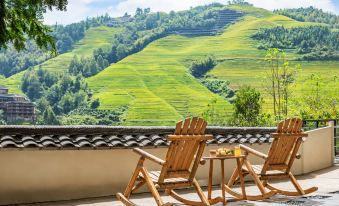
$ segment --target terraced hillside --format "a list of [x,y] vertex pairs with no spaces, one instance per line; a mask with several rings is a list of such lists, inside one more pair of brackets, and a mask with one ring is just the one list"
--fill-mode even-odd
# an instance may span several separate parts
[[[270,108],[270,100],[264,89],[262,82],[265,72],[262,59],[266,51],[256,49],[256,42],[249,37],[259,28],[282,25],[289,27],[314,25],[314,23],[296,21],[284,16],[273,14],[265,10],[246,6],[233,6],[229,8],[245,12],[245,16],[239,21],[227,28],[223,34],[216,36],[194,37],[188,37],[177,35],[172,35],[155,41],[142,51],[126,58],[122,61],[110,66],[104,71],[93,77],[88,79],[89,86],[94,90],[95,97],[99,98],[101,103],[100,109],[113,109],[123,105],[128,105],[129,109],[125,117],[127,125],[171,125],[176,120],[188,114],[198,114],[207,108],[206,105],[210,103],[214,97],[218,99],[216,108],[217,112],[230,114],[232,108],[230,104],[208,91],[188,74],[187,61],[212,54],[219,60],[223,62],[213,69],[209,74],[221,79],[230,80],[232,87],[237,88],[241,85],[246,84],[259,88],[263,93],[266,99],[266,109]],[[309,63],[301,62],[304,76],[314,72],[323,73],[339,74],[339,62],[317,62]],[[287,53],[288,57],[297,57],[296,53]]]
[[200,45],[215,45],[215,50],[218,46],[209,41],[213,39],[204,37],[198,38],[190,38],[174,35],[159,40],[152,43],[142,51],[126,58],[118,63],[112,65],[97,75],[88,79],[89,87],[94,90],[94,97],[100,99],[100,109],[113,109],[123,105],[128,105],[129,109],[126,115],[126,125],[171,125],[179,119],[189,114],[199,114],[204,111],[213,99],[217,99],[217,111],[222,112],[231,109],[230,104],[208,90],[189,74],[183,63],[188,59],[191,59],[206,55],[205,51],[201,50]]
[[[320,23],[304,22],[299,22],[291,19],[285,16],[278,15],[259,9],[253,7],[237,6],[233,6],[233,8],[242,11],[247,12],[248,15],[241,21],[225,30],[224,35],[230,36],[230,44],[223,49],[234,48],[241,48],[241,52],[237,52],[236,56],[229,54],[222,57],[224,61],[213,69],[208,74],[220,79],[229,80],[232,87],[236,89],[245,84],[252,86],[260,90],[264,96],[266,110],[271,110],[272,108],[271,99],[265,88],[264,78],[267,73],[267,69],[263,60],[265,54],[263,50],[259,50],[256,48],[257,42],[249,37],[256,32],[258,28],[279,26],[292,27],[316,25]],[[302,69],[297,76],[298,79],[296,84],[292,89],[296,91],[292,94],[296,97],[309,88],[303,87],[303,81],[312,74],[317,74],[322,76],[328,80],[333,79],[333,77],[339,75],[339,61],[310,61],[312,62],[299,61],[295,62],[291,61],[291,65],[300,64]],[[287,51],[287,57],[291,58],[298,57],[298,54]],[[339,92],[338,88],[332,87],[328,87],[328,92],[337,92],[339,97]]]
[[123,105],[128,105],[129,109],[125,117],[127,125],[171,125],[179,118],[181,118],[188,114],[198,114],[204,111],[213,99],[217,99],[216,109],[218,113],[224,113],[229,115],[232,109],[231,105],[220,97],[210,92],[188,73],[187,65],[187,61],[200,58],[210,54],[212,54],[219,59],[243,57],[246,58],[245,53],[252,56],[257,55],[257,49],[249,50],[241,46],[248,40],[242,39],[235,41],[234,40],[239,34],[237,29],[242,28],[242,22],[247,22],[247,18],[251,19],[256,17],[245,17],[244,20],[231,26],[221,35],[216,36],[188,37],[177,35],[173,35],[163,38],[152,43],[142,51],[136,54],[132,55],[117,63],[112,65],[97,75],[88,79],[89,87],[94,90],[94,97],[99,98],[101,103],[100,109],[113,109]]
[[[117,32],[121,30],[119,29],[102,26],[100,27],[96,27],[88,29],[84,38],[77,43],[72,51],[59,55],[56,57],[46,61],[41,64],[42,68],[46,69],[53,72],[63,72],[68,69],[69,64],[74,55],[86,57],[90,57],[95,49],[101,48],[105,49],[109,49],[111,46],[112,36]],[[0,77],[0,84],[8,87],[11,93],[23,93],[20,89],[22,75],[26,72],[24,71],[7,78],[8,79]]]

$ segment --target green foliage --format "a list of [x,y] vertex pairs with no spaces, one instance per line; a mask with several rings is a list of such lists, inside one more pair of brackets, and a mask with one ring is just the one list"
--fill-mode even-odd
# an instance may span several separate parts
[[4,114],[3,110],[0,110],[0,125],[6,125],[6,122],[4,118]]
[[235,93],[230,87],[230,82],[228,81],[217,79],[207,78],[205,78],[201,80],[202,84],[203,84],[211,91],[219,95],[228,100],[231,100],[233,96],[234,98]]
[[[25,45],[26,49],[18,52],[12,44],[8,44],[7,48],[0,50],[0,73],[7,77],[29,68],[37,65],[55,56],[45,51],[40,49],[32,40],[26,40]],[[65,26],[61,25],[54,25],[50,27],[51,30],[50,34],[55,40],[55,45],[58,53],[62,54],[73,49],[76,44],[85,37],[85,31],[89,28],[93,27],[97,27],[105,24],[111,20],[112,18],[106,15],[93,18],[89,18],[85,21],[82,21],[78,23],[74,23]]]
[[43,115],[43,117],[42,121],[39,121],[38,124],[51,125],[58,125],[59,123],[55,114],[50,106],[49,105],[45,111],[44,110],[42,117]]
[[70,74],[75,75],[80,74],[86,77],[92,76],[98,73],[110,65],[107,59],[104,59],[102,55],[105,55],[102,49],[99,49],[100,52],[97,50],[94,51],[94,58],[82,58],[80,59],[76,56],[74,56],[69,65],[68,70]]
[[268,70],[266,78],[267,82],[266,81],[267,86],[266,86],[268,93],[272,96],[273,100],[274,115],[277,120],[282,119],[287,117],[288,113],[288,107],[289,99],[291,92],[289,89],[289,85],[291,85],[295,80],[297,70],[300,66],[299,65],[294,68],[290,68],[289,63],[286,57],[285,53],[276,48],[273,48],[268,50],[265,57],[265,61],[267,62],[267,68]]
[[123,115],[127,108],[126,106],[124,106],[112,111],[106,110],[88,109],[90,108],[81,107],[75,110],[74,110],[67,115],[63,116],[61,119],[62,124],[65,125],[120,125],[123,121]]
[[309,8],[304,8],[286,9],[282,9],[274,11],[275,13],[287,16],[298,21],[309,22],[313,22],[324,23],[328,24],[332,27],[335,28],[339,28],[339,16],[328,12],[324,12],[322,9],[318,9],[313,7],[307,7]]
[[100,105],[100,103],[99,99],[95,99],[91,104],[91,108],[93,109],[97,109]]
[[[46,70],[40,68],[39,70],[29,70],[25,73],[23,77],[21,86],[22,90],[32,101],[36,101],[38,106],[37,107],[42,115],[43,114],[51,107],[54,113],[58,115],[62,114],[66,114],[75,109],[79,107],[87,105],[89,101],[89,97],[90,93],[87,85],[84,81],[81,75],[75,77],[70,75],[66,73],[62,75],[57,75]],[[50,118],[52,116],[51,112],[48,112],[46,117]]]
[[54,39],[49,33],[52,30],[47,26],[43,25],[43,15],[46,11],[46,9],[52,10],[54,8],[61,11],[66,10],[67,0],[57,0],[49,1],[39,0],[35,1],[15,0],[4,0],[0,2],[0,47],[6,47],[8,42],[12,42],[14,46],[17,50],[21,50],[25,48],[25,43],[27,38],[34,39],[38,47],[43,48],[48,48],[50,45],[54,51],[55,50]]
[[257,33],[252,36],[255,39],[260,41],[258,48],[263,49],[273,48],[286,49],[294,49],[300,54],[304,54],[300,60],[339,60],[339,31],[332,31],[330,28],[323,26],[297,27],[288,29],[282,26],[270,28],[261,28]]
[[338,90],[339,86],[339,80],[337,76],[335,76],[329,80],[322,75],[312,74],[303,79],[302,88],[303,91],[301,95],[293,97],[291,102],[292,114],[301,116],[304,119],[322,119],[339,118],[339,94]]
[[194,77],[199,78],[203,77],[209,70],[213,69],[214,65],[215,67],[217,63],[215,57],[213,56],[208,56],[208,57],[198,60],[193,61],[190,66],[189,68],[190,72]]
[[22,79],[21,86],[22,91],[32,100],[34,101],[40,98],[43,94],[45,88],[47,89],[57,82],[58,76],[52,73],[46,72],[48,71],[41,69],[43,68],[39,68],[38,70],[29,69],[24,75]]
[[234,103],[234,111],[230,120],[229,119],[229,124],[235,126],[260,126],[267,125],[270,118],[270,116],[266,114],[262,114],[262,104],[263,100],[260,92],[255,89],[248,86],[242,86],[236,93],[236,97]]
[[220,100],[213,98],[208,104],[206,110],[202,112],[201,116],[207,121],[209,125],[220,126],[225,126],[229,125],[228,119],[230,114],[229,114],[228,110],[229,111],[227,107],[221,108],[220,107]]
[[61,117],[61,124],[64,125],[98,125],[98,120],[94,117],[86,114],[84,115],[66,115]]
[[52,57],[51,55],[39,49],[38,48],[32,41],[27,41],[26,44],[26,50],[24,51],[19,52],[15,49],[13,45],[9,45],[6,49],[1,49],[0,52],[0,74],[5,75],[3,76],[8,77],[21,71],[27,69],[32,66],[34,66]]

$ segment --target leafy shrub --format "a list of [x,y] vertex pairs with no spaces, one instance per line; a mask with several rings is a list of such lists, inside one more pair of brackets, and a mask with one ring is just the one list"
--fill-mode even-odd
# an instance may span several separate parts
[[259,91],[249,86],[242,86],[236,93],[236,97],[234,103],[234,111],[230,120],[229,119],[229,124],[235,126],[267,126],[271,120],[271,116],[267,114],[262,114],[262,106],[263,100]]
[[221,96],[226,99],[228,99],[232,98],[235,94],[235,93],[229,86],[230,82],[228,81],[216,79],[205,78],[200,81],[211,91]]
[[189,68],[190,72],[194,77],[199,78],[203,77],[205,74],[215,66],[216,66],[217,62],[214,56],[209,56],[203,59],[197,60],[196,60],[192,62]]
[[123,115],[127,109],[127,106],[123,106],[113,111],[111,110],[102,110],[92,109],[84,107],[74,110],[67,115],[64,115],[61,119],[61,123],[64,125],[113,125],[117,125],[121,124],[124,120],[123,119]]

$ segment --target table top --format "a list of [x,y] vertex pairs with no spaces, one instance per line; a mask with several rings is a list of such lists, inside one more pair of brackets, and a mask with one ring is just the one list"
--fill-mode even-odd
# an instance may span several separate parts
[[213,155],[208,156],[202,157],[202,159],[207,160],[212,160],[217,159],[217,160],[232,159],[243,158],[246,156],[244,155],[237,156],[231,155],[219,156]]

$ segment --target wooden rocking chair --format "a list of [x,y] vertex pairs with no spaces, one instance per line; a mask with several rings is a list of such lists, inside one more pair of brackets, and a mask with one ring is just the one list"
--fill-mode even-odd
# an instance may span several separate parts
[[[206,143],[206,141],[213,138],[213,136],[204,134],[207,124],[203,119],[195,117],[191,119],[187,118],[184,122],[181,121],[177,123],[174,135],[169,135],[168,138],[170,144],[165,161],[158,158],[140,149],[136,148],[133,151],[140,155],[140,158],[136,168],[124,193],[117,193],[117,198],[126,205],[136,205],[129,200],[130,194],[146,183],[156,201],[157,205],[173,205],[170,203],[164,203],[159,194],[157,189],[164,189],[167,195],[169,195],[179,201],[189,205],[210,205],[208,200],[204,194],[195,178],[196,172],[202,156]],[[201,201],[193,201],[185,199],[177,194],[173,189],[189,187],[193,185]],[[143,164],[146,158],[147,159],[159,164],[163,168],[159,171],[148,171]]]
[[[252,165],[247,161],[248,167],[243,167],[242,170],[244,175],[250,174],[254,177],[260,179],[259,184],[264,187],[272,191],[275,191],[279,194],[290,196],[294,196],[305,195],[314,192],[319,188],[313,187],[303,190],[290,170],[295,159],[299,159],[300,155],[297,153],[304,138],[308,136],[308,134],[302,132],[302,120],[298,118],[294,118],[292,119],[287,119],[278,123],[277,132],[272,134],[274,139],[267,155],[253,149],[244,145],[240,145],[240,147],[245,153],[245,155],[252,154],[265,160],[263,165]],[[267,182],[272,179],[277,179],[286,178],[290,179],[296,190],[297,191],[286,191],[272,186],[272,185]],[[239,173],[235,170],[228,184],[229,188],[233,185],[239,177]]]

